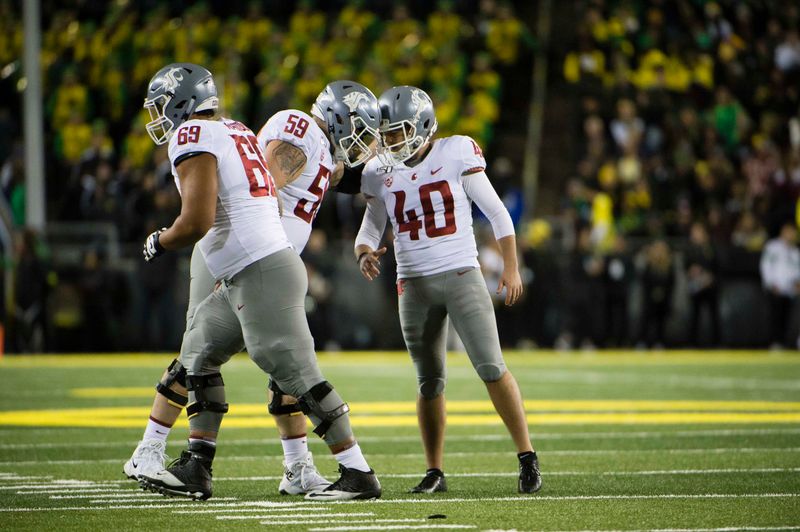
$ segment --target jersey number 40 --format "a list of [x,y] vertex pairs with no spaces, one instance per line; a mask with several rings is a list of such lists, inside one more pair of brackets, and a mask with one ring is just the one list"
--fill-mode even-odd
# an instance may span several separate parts
[[[434,238],[455,233],[457,229],[456,225],[454,199],[447,180],[421,185],[418,190],[422,207],[425,233],[430,238]],[[419,233],[423,223],[418,216],[416,210],[412,209],[405,211],[405,205],[406,195],[405,191],[394,191],[395,199],[395,208],[394,213],[398,226],[399,233],[409,232],[410,240],[419,240]],[[440,194],[444,208],[444,226],[436,227],[436,213],[431,196],[434,191]]]

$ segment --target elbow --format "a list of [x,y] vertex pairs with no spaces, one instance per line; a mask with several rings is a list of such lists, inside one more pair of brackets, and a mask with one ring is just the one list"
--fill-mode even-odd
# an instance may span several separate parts
[[189,221],[183,225],[183,234],[194,241],[197,241],[204,237],[213,225],[213,220],[200,219],[202,220],[197,220]]

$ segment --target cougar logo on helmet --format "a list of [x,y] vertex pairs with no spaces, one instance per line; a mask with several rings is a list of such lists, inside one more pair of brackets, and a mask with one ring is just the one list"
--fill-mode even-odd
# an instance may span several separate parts
[[179,86],[181,81],[183,81],[183,77],[182,68],[176,67],[165,73],[160,87],[152,87],[151,90],[156,90],[160,89],[166,91],[174,91]]
[[361,102],[368,102],[369,99],[365,93],[361,92],[354,92],[347,93],[341,100],[347,105],[351,112],[355,112],[359,106]]

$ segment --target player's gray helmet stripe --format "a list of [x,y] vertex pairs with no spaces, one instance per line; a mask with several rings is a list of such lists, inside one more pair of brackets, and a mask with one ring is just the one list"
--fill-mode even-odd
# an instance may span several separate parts
[[380,121],[380,112],[377,98],[368,88],[361,84],[350,80],[338,80],[327,84],[312,106],[311,114],[326,123],[334,148],[334,157],[349,166],[355,166],[364,162],[372,156],[372,146],[377,140],[377,131]]
[[190,63],[172,63],[160,69],[149,82],[144,107],[149,111],[151,120],[146,127],[148,133],[156,144],[162,144],[168,141],[173,131],[190,117],[194,113],[205,110],[217,109],[219,103],[216,86],[211,73],[204,67]]
[[[384,92],[378,99],[381,112],[381,124],[379,130],[383,139],[382,146],[378,151],[378,156],[383,164],[391,166],[401,163],[413,156],[431,137],[435,133],[438,126],[432,100],[423,90],[412,86],[396,86]],[[387,142],[387,134],[399,131],[403,132],[402,140],[391,143]]]

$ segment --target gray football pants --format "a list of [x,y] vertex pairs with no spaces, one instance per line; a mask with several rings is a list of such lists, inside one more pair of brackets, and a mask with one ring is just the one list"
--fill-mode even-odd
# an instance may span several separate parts
[[[187,326],[181,350],[180,360],[190,376],[217,374],[221,366],[244,346],[252,360],[275,380],[282,391],[300,398],[315,385],[325,380],[318,367],[311,336],[305,314],[304,302],[307,289],[307,275],[301,260],[295,251],[287,248],[251,264],[228,281],[222,283],[199,303],[193,304],[207,288],[210,276],[200,253],[195,251],[192,260],[192,277],[190,289],[190,307],[187,313]],[[325,437],[329,444],[352,436],[346,416]],[[332,403],[341,401],[335,391],[329,394],[328,399]],[[316,426],[320,420],[313,413],[309,415]],[[197,398],[190,391],[189,402],[194,402]],[[224,397],[212,399],[218,402],[224,402]],[[209,431],[214,427],[198,427]]]
[[428,399],[435,398],[444,391],[446,380],[446,341],[447,321],[449,317],[463,342],[469,358],[480,378],[486,382],[498,381],[505,373],[506,369],[500,346],[493,305],[480,270],[463,268],[428,276],[398,280],[400,322],[405,342],[416,369],[420,395]]

